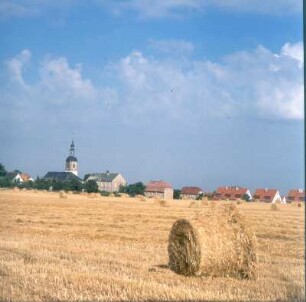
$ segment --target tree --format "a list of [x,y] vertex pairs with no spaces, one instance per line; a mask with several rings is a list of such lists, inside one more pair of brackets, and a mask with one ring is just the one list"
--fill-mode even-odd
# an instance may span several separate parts
[[0,162],[0,176],[6,176],[7,172],[4,166],[4,164],[3,166]]
[[88,180],[85,185],[85,190],[89,193],[94,193],[98,192],[98,185],[95,180]]
[[204,193],[199,193],[196,198],[196,200],[202,200],[204,196]]
[[77,179],[75,178],[71,179],[67,184],[67,186],[68,190],[73,191],[82,191],[83,187],[82,183]]
[[181,190],[177,189],[174,190],[173,198],[176,199],[180,199],[181,198],[180,194],[181,196]]
[[12,184],[7,177],[0,177],[0,187],[11,187],[12,185]]
[[251,199],[249,195],[248,194],[244,194],[242,198],[244,200],[248,202],[252,200]]
[[120,186],[119,191],[119,193],[126,193],[133,197],[137,195],[144,195],[145,190],[145,186],[142,182],[138,182],[127,186]]

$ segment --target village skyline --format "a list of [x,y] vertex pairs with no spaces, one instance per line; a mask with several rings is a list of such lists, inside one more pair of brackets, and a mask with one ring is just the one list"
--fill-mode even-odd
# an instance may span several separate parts
[[35,177],[44,175],[49,171],[62,171],[71,137],[75,139],[81,178],[87,173],[111,171],[122,173],[130,183],[159,179],[168,180],[176,189],[188,185],[210,190],[222,185],[249,187],[252,191],[258,188],[277,188],[285,195],[291,188],[304,188],[304,139],[303,76],[302,1],[285,0],[264,2],[252,1],[235,1],[230,4],[224,1],[136,1],[45,1],[39,4],[35,1],[5,1],[0,2],[0,105],[5,109],[0,111],[0,141],[0,161],[10,171],[20,169]]

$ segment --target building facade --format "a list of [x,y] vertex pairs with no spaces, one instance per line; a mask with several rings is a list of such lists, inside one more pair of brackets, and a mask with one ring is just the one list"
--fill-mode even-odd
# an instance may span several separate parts
[[173,192],[174,194],[173,188],[170,184],[164,181],[160,180],[161,181],[153,181],[149,182],[146,186],[145,192],[145,196],[149,198],[156,197],[163,199],[173,199]]
[[253,199],[261,202],[274,203],[285,203],[278,190],[276,189],[256,189],[254,194],[253,195]]
[[249,200],[253,199],[249,189],[236,186],[226,186],[224,187],[218,187],[213,197],[213,199],[218,200],[233,200],[244,199],[247,195]]
[[287,198],[286,198],[288,203],[290,203],[294,201],[299,202],[305,202],[305,190],[301,189],[293,189],[295,190],[290,190],[288,193]]
[[93,173],[85,175],[84,181],[85,179],[86,183],[87,181],[92,180],[96,181],[98,188],[100,191],[113,192],[118,192],[120,188],[120,186],[125,186],[128,184],[127,183],[123,176],[119,173],[111,173],[107,170],[106,173]]
[[181,190],[181,195],[180,193],[181,199],[191,199],[195,200],[200,194],[203,194],[203,190],[201,188],[197,187],[183,187]]

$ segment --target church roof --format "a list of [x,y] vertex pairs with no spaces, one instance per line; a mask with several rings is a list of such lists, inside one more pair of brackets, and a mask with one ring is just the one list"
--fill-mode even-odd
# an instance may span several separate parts
[[86,174],[84,178],[85,182],[88,178],[93,179],[96,181],[108,182],[112,182],[119,174],[120,173],[111,173],[108,172],[104,173],[96,173]]
[[70,162],[73,161],[77,162],[78,161],[76,157],[71,155],[66,158],[66,162]]
[[75,179],[80,181],[81,179],[72,173],[70,172],[48,172],[43,178],[43,179],[48,180],[66,181],[71,181],[69,180]]

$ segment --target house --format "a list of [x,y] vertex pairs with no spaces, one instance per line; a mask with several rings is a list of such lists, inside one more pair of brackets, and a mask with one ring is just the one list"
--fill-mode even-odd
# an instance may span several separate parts
[[236,186],[227,186],[223,187],[218,187],[213,197],[213,199],[218,200],[231,200],[244,199],[247,195],[250,201],[251,198],[252,199],[251,193],[250,193],[249,189]]
[[48,172],[42,179],[46,180],[57,181],[63,182],[68,181],[70,181],[74,179],[80,181],[82,180],[73,173],[71,172]]
[[290,190],[287,196],[287,202],[291,203],[291,202],[295,201],[300,202],[305,202],[305,190],[301,189],[293,189],[295,190]]
[[22,173],[21,175],[20,173],[20,177],[21,177],[23,182],[27,182],[31,181],[34,182],[34,180],[30,175],[26,173]]
[[165,199],[173,199],[173,187],[168,183],[164,181],[160,180],[158,181],[150,181],[146,186],[145,192],[145,196],[149,198],[152,197],[157,197]]
[[181,195],[180,195],[182,199],[195,199],[201,194],[203,194],[203,190],[201,188],[197,187],[183,187],[181,190]]
[[273,203],[280,202],[278,203],[283,203],[283,200],[278,190],[274,189],[256,189],[254,194],[253,195],[253,199],[262,202]]
[[25,173],[13,172],[8,172],[5,176],[10,182],[15,183],[24,183],[30,181],[34,181],[34,179],[30,177],[30,175]]
[[23,181],[21,177],[21,173],[15,172],[8,172],[5,177],[12,183],[22,183]]
[[127,183],[123,176],[119,173],[111,173],[108,171],[104,172],[106,173],[96,173],[86,174],[84,178],[85,181],[94,180],[98,185],[98,189],[101,191],[114,192],[118,192],[120,188],[120,186],[125,186],[128,184]]

